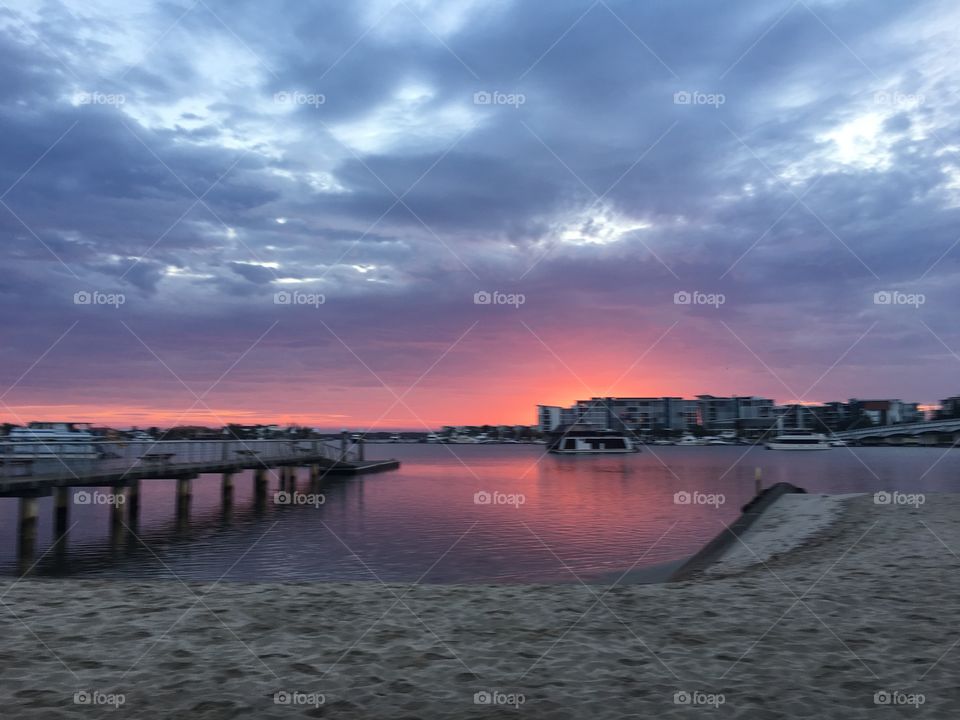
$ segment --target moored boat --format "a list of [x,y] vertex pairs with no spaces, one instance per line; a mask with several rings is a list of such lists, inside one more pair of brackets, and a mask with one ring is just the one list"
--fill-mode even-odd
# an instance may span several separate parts
[[807,432],[798,432],[779,435],[766,443],[767,449],[776,450],[826,450],[831,449],[831,444],[823,434],[819,434]]
[[557,434],[549,443],[548,451],[557,454],[623,454],[640,452],[639,444],[629,437],[614,432],[592,431],[571,431]]
[[83,459],[91,459],[99,457],[98,447],[93,443],[97,438],[89,429],[89,425],[77,423],[32,422],[26,427],[17,427],[10,430],[7,440],[12,444],[4,448],[7,453],[19,459],[53,457]]

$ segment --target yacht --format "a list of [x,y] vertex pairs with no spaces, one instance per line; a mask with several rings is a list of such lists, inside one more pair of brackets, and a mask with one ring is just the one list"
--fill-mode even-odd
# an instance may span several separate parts
[[5,450],[17,458],[37,458],[50,457],[73,458],[96,458],[100,455],[94,441],[98,438],[90,431],[88,423],[32,422],[26,427],[17,427],[10,430],[7,440],[11,443]]
[[614,433],[583,431],[575,431],[557,435],[549,444],[548,451],[557,454],[615,454],[636,453],[640,452],[639,444],[627,436]]
[[848,443],[844,440],[840,439],[830,439],[829,443],[831,447],[847,447]]
[[819,434],[807,432],[797,432],[795,433],[781,434],[766,443],[767,449],[776,450],[826,450],[831,449],[831,445],[823,434]]
[[680,446],[700,446],[706,444],[704,440],[697,438],[693,435],[687,434],[682,437],[676,444]]
[[441,442],[441,438],[435,433],[432,432],[427,434],[425,442],[433,444]]

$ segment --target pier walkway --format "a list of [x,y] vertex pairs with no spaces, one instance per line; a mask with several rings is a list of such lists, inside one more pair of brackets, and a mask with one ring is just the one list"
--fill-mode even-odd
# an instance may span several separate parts
[[222,502],[226,508],[233,503],[234,475],[245,470],[253,470],[254,501],[259,508],[265,506],[272,475],[280,492],[296,489],[296,467],[308,468],[311,488],[317,490],[327,476],[357,475],[399,468],[398,460],[365,460],[363,441],[351,439],[345,432],[339,440],[226,440],[53,442],[33,441],[0,442],[0,497],[19,498],[18,546],[21,562],[28,562],[35,552],[40,498],[52,495],[56,540],[66,535],[71,506],[90,495],[86,492],[73,492],[75,488],[110,487],[111,535],[119,535],[137,525],[140,505],[140,481],[154,479],[177,480],[177,519],[185,522],[188,517],[192,494],[191,481],[202,474],[222,474]]

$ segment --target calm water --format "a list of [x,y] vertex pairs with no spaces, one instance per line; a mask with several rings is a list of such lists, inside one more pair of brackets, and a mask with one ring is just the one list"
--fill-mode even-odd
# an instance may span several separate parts
[[[703,545],[739,514],[739,507],[753,495],[754,467],[761,467],[765,484],[786,480],[812,491],[837,493],[880,490],[953,491],[960,489],[960,451],[931,448],[856,448],[806,453],[788,453],[738,447],[657,447],[638,455],[611,457],[543,457],[543,446],[505,445],[501,446],[371,445],[367,457],[398,457],[404,463],[398,471],[325,483],[323,506],[276,506],[272,488],[266,508],[258,513],[253,506],[251,473],[237,475],[233,511],[226,516],[220,506],[220,478],[211,474],[195,480],[190,524],[179,528],[175,520],[175,481],[142,481],[141,516],[136,538],[111,543],[108,510],[102,506],[72,506],[69,542],[45,554],[33,574],[196,580],[364,580],[440,582],[573,582],[605,579],[633,566],[655,580]],[[0,571],[16,574],[16,500],[0,500]],[[683,491],[725,495],[724,505],[675,505],[674,494]],[[52,510],[49,498],[42,500],[38,558],[52,544]],[[523,505],[476,504],[476,492],[523,495]],[[308,492],[306,475],[300,474],[300,491]]]

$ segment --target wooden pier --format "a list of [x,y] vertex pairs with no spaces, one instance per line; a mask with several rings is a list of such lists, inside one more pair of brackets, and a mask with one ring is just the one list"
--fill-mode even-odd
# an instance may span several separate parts
[[70,507],[77,502],[75,493],[85,488],[110,488],[111,537],[121,537],[123,526],[136,527],[139,517],[141,480],[172,479],[177,481],[176,514],[178,525],[188,522],[192,493],[191,481],[202,474],[221,474],[223,509],[232,507],[236,473],[253,469],[254,502],[257,507],[266,507],[271,474],[277,478],[280,491],[295,489],[295,468],[308,468],[311,488],[318,491],[326,476],[352,476],[395,469],[400,465],[398,460],[366,460],[363,440],[353,440],[346,433],[338,440],[241,440],[71,443],[15,442],[0,443],[0,497],[19,498],[18,554],[22,566],[29,563],[36,552],[39,498],[53,496],[54,536],[56,542],[64,541],[69,525]]

